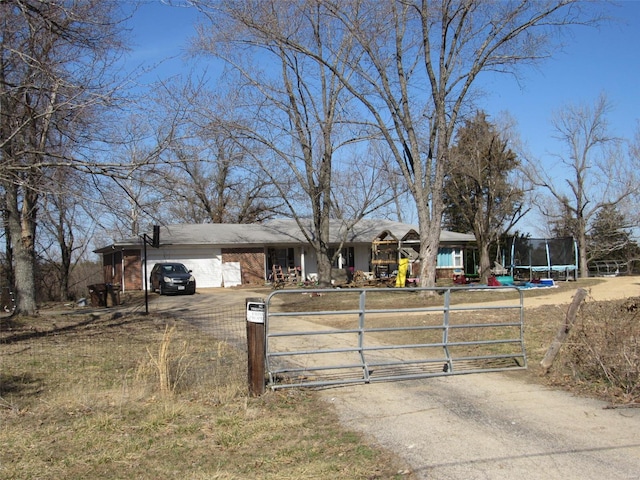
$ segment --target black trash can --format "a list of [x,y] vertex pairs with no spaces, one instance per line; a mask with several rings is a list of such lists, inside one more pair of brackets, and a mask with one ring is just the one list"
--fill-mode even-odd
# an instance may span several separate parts
[[88,286],[89,293],[90,297],[90,302],[92,307],[107,307],[107,284],[94,284]]

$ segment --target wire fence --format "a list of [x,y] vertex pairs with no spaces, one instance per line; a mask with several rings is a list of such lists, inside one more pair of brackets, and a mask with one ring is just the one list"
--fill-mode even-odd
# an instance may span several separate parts
[[[209,311],[188,310],[173,312],[154,312],[145,317],[144,305],[135,304],[122,309],[77,309],[66,312],[45,311],[35,318],[14,318],[7,314],[0,315],[0,399],[11,392],[15,383],[23,390],[32,384],[34,392],[38,390],[52,370],[61,372],[108,368],[128,370],[120,372],[123,376],[133,374],[138,365],[156,354],[166,326],[175,323],[181,332],[180,342],[195,343],[193,355],[215,361],[220,355],[220,344],[228,345],[241,356],[247,352],[245,312],[244,305],[223,305]],[[122,359],[106,367],[102,364],[108,356]]]
[[214,311],[208,313],[192,312],[185,314],[181,314],[180,317],[203,333],[212,337],[219,341],[223,341],[242,351],[247,351],[246,320],[246,314],[244,305],[223,306],[219,307]]

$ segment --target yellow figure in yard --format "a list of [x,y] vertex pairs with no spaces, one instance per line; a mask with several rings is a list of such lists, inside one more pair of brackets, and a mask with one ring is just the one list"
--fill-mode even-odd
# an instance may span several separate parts
[[398,274],[396,278],[396,286],[397,288],[401,287],[405,287],[408,268],[409,262],[409,258],[401,258],[399,261],[398,270]]

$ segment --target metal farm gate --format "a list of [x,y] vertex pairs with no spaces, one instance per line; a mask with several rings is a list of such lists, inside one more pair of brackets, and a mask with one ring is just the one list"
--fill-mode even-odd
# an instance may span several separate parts
[[311,387],[410,379],[526,368],[527,363],[523,335],[523,293],[515,287],[500,288],[484,287],[477,288],[451,287],[452,288],[283,290],[273,292],[266,300],[266,367],[270,388]]

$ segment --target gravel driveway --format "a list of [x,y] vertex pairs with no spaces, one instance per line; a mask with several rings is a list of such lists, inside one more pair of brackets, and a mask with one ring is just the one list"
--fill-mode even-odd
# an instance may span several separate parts
[[419,381],[342,388],[322,393],[335,407],[345,425],[366,435],[374,442],[393,450],[408,462],[418,479],[636,479],[640,477],[640,411],[636,409],[605,410],[601,402],[580,398],[526,383],[515,374],[505,375],[495,373],[431,379]]
[[[352,386],[322,392],[325,399],[333,404],[345,425],[368,436],[372,441],[396,452],[409,463],[416,478],[434,480],[517,479],[563,480],[572,479],[640,479],[640,409],[605,409],[606,403],[576,396],[529,383],[517,372],[444,377],[408,382]],[[640,279],[636,277],[614,277],[589,289],[589,299],[610,300],[640,295]],[[525,299],[525,307],[570,303],[572,296],[572,292]]]
[[[508,372],[434,378],[404,382],[393,382],[325,389],[319,394],[334,406],[343,423],[349,428],[364,433],[371,441],[397,453],[410,465],[415,478],[432,480],[457,479],[473,480],[478,479],[640,479],[640,409],[606,409],[604,403],[528,383],[518,372]],[[238,308],[241,316],[244,309],[244,299],[248,297],[265,297],[270,291],[223,290],[217,289],[188,297],[162,297],[151,302],[151,312],[179,307],[186,312],[212,313],[212,309]],[[615,277],[590,289],[590,298],[601,300],[640,296],[640,280],[636,277]],[[570,303],[572,293],[526,299],[525,307]]]

